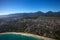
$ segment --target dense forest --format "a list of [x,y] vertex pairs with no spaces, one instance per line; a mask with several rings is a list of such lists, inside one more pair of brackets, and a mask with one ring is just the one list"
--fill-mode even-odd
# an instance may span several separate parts
[[55,38],[59,40],[60,40],[60,12],[55,12],[49,11],[45,13],[44,13],[40,11],[32,13],[19,13],[7,15],[3,15],[5,16],[3,17],[0,16],[0,33],[5,32],[20,32],[29,33],[36,34],[42,36],[53,38]]

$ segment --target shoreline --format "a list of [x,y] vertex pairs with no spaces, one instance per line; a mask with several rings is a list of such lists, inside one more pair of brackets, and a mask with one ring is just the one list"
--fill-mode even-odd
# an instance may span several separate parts
[[39,38],[41,38],[45,40],[57,40],[55,39],[49,38],[41,36],[40,36],[33,34],[28,33],[18,32],[3,32],[5,33],[0,33],[1,34],[18,34],[26,36],[31,36],[37,38],[41,39]]

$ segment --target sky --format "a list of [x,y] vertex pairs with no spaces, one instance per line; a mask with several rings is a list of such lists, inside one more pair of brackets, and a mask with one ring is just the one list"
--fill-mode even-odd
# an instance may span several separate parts
[[28,12],[26,13],[31,12],[42,11],[43,12],[52,11],[56,12],[54,11],[60,11],[60,0],[0,0],[0,15],[4,15],[16,13],[24,13]]

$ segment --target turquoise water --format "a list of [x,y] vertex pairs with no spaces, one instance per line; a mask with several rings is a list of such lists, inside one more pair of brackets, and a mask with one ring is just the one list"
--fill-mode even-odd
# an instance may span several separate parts
[[0,34],[0,40],[42,40],[44,39],[40,39],[30,36],[26,36],[18,34]]

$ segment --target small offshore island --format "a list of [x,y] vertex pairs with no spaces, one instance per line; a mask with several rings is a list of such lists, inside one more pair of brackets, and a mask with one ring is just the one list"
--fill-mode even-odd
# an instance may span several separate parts
[[36,35],[27,33],[23,33],[11,32],[7,32],[5,33],[0,33],[0,40],[56,40],[54,39],[49,38]]

